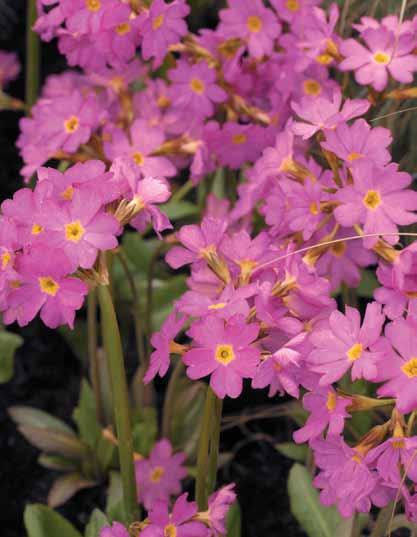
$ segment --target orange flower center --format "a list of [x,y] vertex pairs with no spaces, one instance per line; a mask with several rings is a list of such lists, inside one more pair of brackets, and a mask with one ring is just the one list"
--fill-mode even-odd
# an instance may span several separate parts
[[295,12],[299,10],[300,9],[300,5],[298,0],[287,0],[286,4],[285,5],[288,10]]
[[1,261],[2,269],[5,269],[11,261],[12,257],[10,253],[6,251],[1,256]]
[[401,369],[405,375],[409,378],[413,378],[417,376],[417,357],[412,357],[411,359],[404,364],[401,368]]
[[331,412],[335,410],[337,402],[337,397],[335,393],[329,390],[326,404],[326,408]]
[[144,156],[141,152],[137,151],[138,152],[133,153],[132,157],[134,161],[138,166],[142,166],[144,164],[145,160]]
[[51,296],[55,296],[57,293],[60,287],[58,283],[51,277],[39,277],[38,279],[40,288],[42,292]]
[[193,78],[190,83],[190,86],[193,92],[200,95],[204,93],[205,89],[205,84],[201,80],[197,78]]
[[365,205],[368,209],[374,210],[380,205],[382,200],[381,199],[379,192],[375,190],[369,190],[366,194],[363,199],[363,201]]
[[347,352],[346,354],[349,360],[350,361],[354,361],[358,360],[361,356],[363,351],[363,345],[359,343],[355,343]]
[[150,481],[153,483],[159,483],[161,479],[165,473],[165,469],[164,468],[160,466],[156,466],[152,471],[150,475]]
[[65,131],[69,134],[71,134],[78,130],[80,124],[77,116],[71,116],[71,117],[67,119],[64,123]]
[[376,63],[385,65],[389,63],[391,59],[390,55],[384,52],[379,51],[374,54],[373,58]]
[[215,359],[220,363],[225,366],[232,362],[236,357],[234,353],[233,346],[228,344],[222,344],[224,345],[219,344],[221,345],[217,345],[215,353]]
[[237,134],[232,136],[232,140],[233,144],[237,145],[241,145],[245,143],[247,141],[247,137],[245,134],[241,133],[242,134]]
[[86,6],[88,10],[92,12],[96,12],[100,10],[101,6],[101,4],[100,0],[86,0]]
[[116,27],[116,32],[121,36],[125,35],[131,31],[131,25],[127,22],[123,22],[125,23],[122,23],[117,26]]
[[259,33],[261,30],[263,26],[262,20],[257,16],[249,16],[247,20],[247,27],[251,33]]
[[66,240],[73,242],[79,242],[82,238],[85,233],[85,229],[84,228],[79,220],[78,220],[65,225],[65,234]]
[[307,95],[311,95],[316,96],[320,94],[321,92],[321,84],[317,81],[312,79],[308,79],[303,82],[303,86],[304,92]]
[[157,30],[163,25],[164,21],[164,15],[162,14],[153,19],[152,26],[152,28],[155,32]]
[[34,235],[38,235],[43,232],[43,227],[41,225],[37,224],[33,224],[31,231],[31,234]]

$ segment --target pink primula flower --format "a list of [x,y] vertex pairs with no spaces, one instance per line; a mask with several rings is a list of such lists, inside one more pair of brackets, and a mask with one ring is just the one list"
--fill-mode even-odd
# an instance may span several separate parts
[[14,52],[10,52],[0,51],[0,88],[4,88],[7,84],[9,82],[17,78],[20,71],[20,64],[17,56]]
[[129,533],[127,529],[123,525],[118,522],[114,522],[111,526],[106,526],[101,529],[99,535],[99,537],[129,537]]

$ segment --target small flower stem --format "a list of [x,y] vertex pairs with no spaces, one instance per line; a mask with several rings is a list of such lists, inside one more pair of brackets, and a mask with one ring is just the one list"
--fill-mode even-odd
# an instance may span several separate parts
[[95,400],[96,408],[96,416],[99,423],[103,423],[102,401],[100,383],[100,378],[98,362],[97,347],[97,297],[95,289],[91,289],[88,295],[87,304],[87,319],[88,341],[88,347],[89,365],[91,382]]
[[36,0],[27,0],[26,33],[26,79],[25,100],[28,113],[35,102],[37,98],[39,87],[40,65],[40,42],[38,36],[32,29],[34,23],[37,17]]
[[181,186],[177,191],[175,191],[171,198],[170,202],[178,202],[182,200],[194,187],[194,186],[191,181],[192,180],[189,180]]
[[195,494],[200,512],[208,509],[208,497],[214,489],[217,471],[218,452],[219,448],[220,428],[222,405],[222,401],[218,399],[210,387],[208,387],[207,391],[203,416],[201,426],[200,435],[197,458],[197,473]]
[[139,518],[139,513],[134,465],[134,458],[131,421],[127,382],[120,335],[118,323],[111,296],[108,286],[102,285],[97,288],[101,312],[102,336],[110,374],[117,434],[119,445],[119,456],[122,481],[124,506],[127,522],[132,523]]
[[168,384],[164,400],[163,410],[162,427],[162,437],[171,439],[171,429],[173,410],[174,398],[179,380],[184,369],[184,365],[181,358],[179,358],[173,370],[170,378]]

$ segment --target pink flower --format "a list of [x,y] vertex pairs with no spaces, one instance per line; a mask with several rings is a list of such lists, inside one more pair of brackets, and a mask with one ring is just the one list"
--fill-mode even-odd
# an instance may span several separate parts
[[164,58],[167,53],[169,45],[177,43],[187,32],[187,24],[183,19],[189,14],[190,9],[185,0],[176,0],[168,4],[163,0],[155,0],[151,5],[149,12],[140,17],[140,27],[143,38],[142,45],[142,54],[144,59],[148,60],[154,56],[153,68],[156,69],[161,65]]
[[9,82],[17,78],[20,71],[20,64],[17,56],[14,52],[10,52],[0,51],[0,88],[4,88],[7,84]]
[[227,514],[231,506],[236,500],[236,493],[234,492],[235,484],[233,483],[225,486],[215,492],[210,496],[208,504],[208,517],[211,529],[213,529],[216,535],[225,535],[226,531],[225,522]]
[[178,315],[175,309],[167,318],[164,322],[160,330],[152,335],[151,343],[155,350],[151,355],[150,360],[150,364],[144,378],[144,383],[147,384],[158,374],[162,377],[167,373],[170,363],[171,344],[184,325],[186,317],[182,315]]
[[385,319],[381,311],[381,306],[375,302],[368,304],[362,326],[360,326],[360,315],[357,309],[347,306],[345,315],[338,311],[332,312],[329,318],[329,329],[319,329],[311,334],[311,341],[315,348],[309,355],[308,360],[311,370],[322,374],[319,385],[327,385],[338,380],[351,368],[352,381],[358,378],[364,378],[368,380],[374,380],[377,373],[376,361],[381,358],[381,353],[372,351],[372,347],[379,340],[381,329]]
[[293,132],[304,139],[308,139],[320,130],[324,130],[327,134],[327,130],[336,128],[338,124],[359,116],[365,114],[371,104],[366,100],[356,99],[350,100],[346,100],[342,107],[342,95],[340,91],[335,91],[332,97],[320,96],[314,99],[307,97],[302,98],[300,103],[293,102],[292,107],[294,111],[304,122],[295,122],[292,127]]
[[18,280],[8,298],[9,309],[4,312],[4,324],[9,324],[16,320],[20,326],[26,326],[36,315],[40,310],[40,316],[43,322],[50,328],[55,328],[63,324],[67,324],[73,329],[75,315],[75,311],[82,307],[85,295],[89,292],[85,283],[76,278],[67,276],[73,271],[71,264],[63,252],[43,245],[34,247],[27,253],[20,256],[16,268],[18,275]]
[[111,527],[107,526],[104,527],[100,530],[99,537],[129,537],[129,534],[127,529],[123,525],[118,522],[114,522]]
[[304,240],[309,240],[318,227],[324,215],[321,209],[321,202],[324,198],[322,186],[319,182],[314,182],[307,179],[302,185],[293,181],[286,182],[286,202],[288,207],[286,218],[288,218],[289,228],[293,231],[301,231]]
[[[398,242],[397,225],[408,225],[417,221],[417,216],[412,211],[417,210],[417,193],[407,188],[411,182],[411,177],[407,173],[397,171],[397,164],[391,164],[385,168],[376,167],[371,161],[360,159],[352,169],[353,185],[346,186],[337,192],[336,198],[341,204],[335,209],[334,214],[337,221],[344,226],[349,227],[355,224],[364,224],[364,232],[368,234],[376,233],[381,235],[385,240],[391,244]],[[377,237],[364,238],[365,247],[371,247],[378,241]]]
[[210,375],[210,386],[219,398],[223,399],[226,395],[232,398],[239,397],[243,386],[242,378],[254,378],[260,358],[259,352],[252,344],[257,338],[259,331],[259,325],[255,323],[247,324],[243,317],[237,316],[226,323],[215,315],[209,315],[199,322],[194,322],[187,334],[194,339],[194,347],[183,356],[183,360],[187,368],[187,375],[194,380]]
[[417,445],[417,437],[406,438],[402,436],[398,438],[394,436],[368,452],[366,459],[367,464],[376,469],[379,475],[385,484],[397,488],[400,486],[402,478],[402,470],[412,481],[417,481],[417,461],[415,456]]
[[413,33],[400,35],[383,27],[376,29],[370,28],[362,31],[361,36],[367,47],[365,47],[353,39],[348,39],[340,45],[340,52],[345,58],[338,67],[343,71],[354,70],[356,79],[359,84],[366,85],[371,84],[376,91],[383,91],[388,83],[388,74],[401,83],[410,83],[413,79],[413,72],[417,70],[417,59],[412,53],[416,43]]
[[152,156],[152,153],[161,146],[165,139],[163,131],[157,127],[150,127],[146,121],[142,119],[136,119],[130,127],[129,137],[123,130],[116,128],[111,131],[111,141],[104,144],[106,156],[112,160],[120,156],[129,157],[135,163],[142,176],[163,177],[173,177],[176,173],[176,168],[167,158],[160,156]]
[[181,480],[186,477],[187,473],[186,469],[182,466],[185,460],[185,453],[180,453],[172,454],[172,447],[168,439],[163,439],[156,443],[148,459],[144,458],[135,462],[136,475],[136,479],[138,483],[138,492],[140,500],[148,510],[151,509],[155,502],[159,500],[167,503],[172,495],[178,494],[181,490]]
[[298,443],[303,443],[319,436],[328,428],[327,435],[338,435],[342,433],[344,428],[344,419],[351,416],[346,412],[346,408],[351,404],[351,399],[338,396],[334,389],[330,387],[318,387],[315,391],[307,393],[303,399],[303,407],[310,412],[310,414],[305,425],[296,431],[293,435],[294,440]]
[[101,200],[92,192],[78,192],[74,196],[71,203],[60,208],[54,203],[50,203],[46,208],[42,223],[46,229],[46,235],[50,230],[54,233],[52,240],[55,246],[61,248],[71,262],[74,270],[79,266],[85,269],[93,268],[99,250],[104,251],[116,248],[118,244],[116,236],[120,231],[120,225],[114,217],[103,210]]
[[168,75],[172,83],[170,90],[170,96],[172,100],[173,106],[185,111],[193,116],[210,117],[214,111],[213,103],[219,103],[224,102],[227,98],[226,92],[216,83],[217,75],[215,69],[209,67],[204,60],[192,65],[183,60],[178,62],[176,68],[169,71]]
[[364,119],[359,119],[350,126],[346,122],[341,123],[337,126],[335,132],[330,130],[326,131],[326,141],[321,143],[322,147],[334,153],[341,159],[345,161],[348,166],[353,166],[358,159],[367,158],[377,165],[384,166],[391,160],[391,156],[387,148],[392,142],[392,137],[390,131],[382,127],[372,128]]
[[400,318],[388,324],[385,330],[386,340],[381,342],[379,346],[384,353],[378,362],[378,373],[374,379],[376,382],[387,381],[378,390],[378,395],[385,396],[391,396],[396,398],[396,406],[401,413],[407,413],[413,411],[417,406],[417,323],[412,319],[408,318],[406,319]]
[[270,9],[266,8],[260,0],[228,0],[229,7],[220,11],[219,15],[221,20],[218,31],[227,38],[234,38],[239,37],[246,40],[250,55],[256,58],[260,58],[265,55],[271,55],[273,48],[275,39],[280,35],[281,27],[275,15]]
[[97,33],[123,22],[126,6],[122,3],[116,0],[72,0],[71,14],[67,17],[66,22],[67,29],[72,33],[77,34],[82,34]]
[[208,537],[208,530],[205,525],[200,522],[191,520],[197,513],[197,506],[196,502],[187,502],[188,493],[184,493],[176,501],[173,507],[171,515],[169,514],[167,502],[163,501],[156,501],[151,507],[149,515],[149,525],[141,531],[141,537]]
[[306,17],[311,16],[311,10],[313,6],[320,4],[320,0],[271,0],[272,5],[276,11],[278,16],[283,20],[291,24],[297,21],[297,19],[303,19]]

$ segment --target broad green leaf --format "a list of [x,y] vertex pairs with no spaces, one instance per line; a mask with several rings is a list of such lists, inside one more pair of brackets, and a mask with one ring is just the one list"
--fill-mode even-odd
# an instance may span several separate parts
[[161,206],[161,210],[167,215],[170,220],[176,220],[189,217],[194,216],[199,213],[199,208],[191,202],[182,200],[184,201],[173,201]]
[[235,502],[230,508],[227,515],[226,525],[227,531],[227,537],[241,537],[241,510],[238,502]]
[[98,509],[94,509],[92,513],[89,521],[85,529],[84,537],[98,537],[99,533],[101,529],[110,524],[106,516],[102,511]]
[[115,446],[105,438],[106,437],[101,436],[97,444],[95,451],[100,468],[103,473],[107,473],[110,467],[115,467],[118,463],[117,450]]
[[49,469],[53,470],[69,472],[67,471],[74,471],[78,469],[79,464],[73,460],[67,458],[62,456],[56,455],[51,455],[41,454],[38,458],[38,463],[42,466]]
[[27,506],[24,513],[24,524],[29,537],[82,537],[80,533],[64,518],[58,513],[46,506],[38,504],[32,504]]
[[283,442],[275,445],[276,450],[286,457],[299,462],[303,462],[306,460],[308,452],[308,445],[298,445],[292,442]]
[[148,456],[157,439],[158,431],[157,415],[155,407],[145,407],[134,416],[133,433],[133,442],[134,450],[144,456]]
[[23,340],[20,336],[13,333],[4,331],[0,331],[0,383],[4,383],[9,381],[13,377],[14,363],[14,356],[17,349],[23,344]]
[[138,232],[128,232],[124,234],[122,241],[123,249],[131,265],[130,267],[135,272],[139,271],[145,275],[148,271],[152,257],[157,249],[161,244],[160,240],[154,239],[144,240]]
[[91,488],[97,485],[96,482],[87,480],[80,474],[75,472],[75,473],[68,474],[60,477],[55,480],[49,492],[47,501],[49,506],[53,509],[62,505],[80,490],[87,488]]
[[106,513],[110,521],[110,522],[117,521],[121,522],[125,522],[125,518],[123,504],[123,491],[120,473],[115,471],[110,473],[110,480],[108,489],[107,494]]
[[78,459],[82,459],[89,455],[90,452],[88,446],[75,437],[62,432],[50,429],[38,428],[27,426],[19,426],[18,430],[26,439],[26,440],[39,449],[48,453],[64,455],[70,458]]
[[87,380],[82,379],[80,394],[78,404],[73,413],[73,420],[77,423],[78,429],[81,439],[87,443],[90,447],[94,449],[101,435],[101,427],[97,421],[96,410],[96,404],[93,392]]
[[15,423],[21,426],[27,426],[39,429],[49,429],[62,432],[72,436],[76,436],[72,428],[67,425],[66,423],[50,414],[36,408],[25,406],[13,406],[8,408],[8,413]]
[[373,294],[375,290],[378,286],[378,282],[374,272],[370,270],[362,270],[362,278],[360,283],[357,289],[358,296],[366,298],[373,298]]
[[335,537],[337,534],[335,530],[343,520],[334,507],[329,508],[321,505],[318,491],[313,487],[311,476],[305,467],[295,462],[291,469],[288,480],[288,490],[290,501],[291,512],[305,531],[309,537]]

